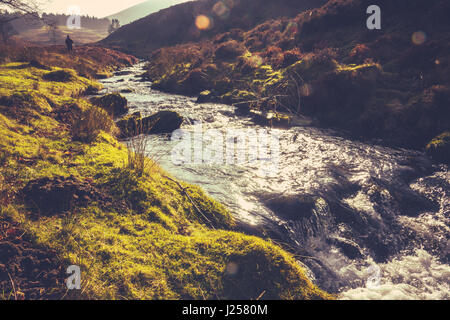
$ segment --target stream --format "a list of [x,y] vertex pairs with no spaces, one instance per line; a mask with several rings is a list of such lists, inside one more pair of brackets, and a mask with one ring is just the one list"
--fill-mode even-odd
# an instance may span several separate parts
[[339,132],[312,127],[296,127],[288,129],[277,129],[258,126],[248,117],[235,115],[233,106],[218,104],[197,104],[195,98],[163,93],[150,88],[150,82],[142,82],[138,76],[143,73],[144,63],[121,70],[116,76],[101,81],[105,89],[100,93],[117,92],[130,88],[133,92],[121,94],[127,98],[131,113],[139,111],[144,117],[160,111],[175,111],[184,117],[182,130],[196,139],[195,132],[211,132],[228,138],[227,132],[264,132],[279,141],[279,149],[271,149],[270,154],[278,154],[276,164],[256,161],[232,161],[228,163],[193,161],[181,164],[174,161],[173,152],[181,142],[172,140],[170,135],[148,135],[148,152],[167,172],[181,180],[200,186],[212,197],[226,206],[235,217],[242,229],[248,233],[270,238],[294,253],[311,278],[318,286],[342,299],[450,299],[449,237],[450,233],[450,172],[446,166],[433,164],[422,152],[389,148],[366,142],[352,141]]

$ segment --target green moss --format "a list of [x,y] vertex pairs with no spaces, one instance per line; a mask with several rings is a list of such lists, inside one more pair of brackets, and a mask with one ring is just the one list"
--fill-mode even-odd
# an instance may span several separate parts
[[436,137],[426,146],[426,150],[427,154],[431,156],[434,160],[445,163],[450,165],[450,132],[444,132],[444,133]]

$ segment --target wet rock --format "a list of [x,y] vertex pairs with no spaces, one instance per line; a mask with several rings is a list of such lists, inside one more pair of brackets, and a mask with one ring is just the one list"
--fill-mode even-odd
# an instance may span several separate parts
[[142,131],[144,131],[142,127],[142,117],[140,112],[137,112],[120,120],[116,122],[117,127],[120,129],[120,137],[123,138],[127,138],[139,135],[145,133]]
[[302,118],[280,113],[266,112],[251,112],[252,117],[255,124],[277,128],[290,128],[294,126],[304,126],[311,125],[312,120],[306,118]]
[[430,211],[435,212],[439,210],[439,204],[425,197],[425,196],[414,190],[410,189],[398,188],[400,189],[393,189],[389,190],[398,205],[400,214],[408,216],[417,216],[424,212]]
[[149,117],[142,117],[140,113],[138,112],[121,120],[116,123],[121,132],[121,138],[127,138],[143,134],[160,134],[171,133],[180,128],[183,122],[183,118],[178,113],[170,111],[161,111]]
[[90,99],[90,102],[95,105],[102,108],[108,112],[112,117],[118,117],[127,113],[129,109],[127,105],[128,103],[126,98],[122,96],[118,93],[111,93],[113,94],[108,94],[101,97],[94,97]]
[[313,213],[312,211],[315,205],[316,198],[307,196],[288,195],[284,196],[281,196],[264,201],[268,208],[275,212],[279,216],[286,218],[290,220],[301,220],[310,217]]
[[[427,197],[415,190],[411,189],[409,185],[398,184],[396,185],[382,179],[372,178],[374,183],[372,188],[367,191],[372,202],[376,204],[381,204],[389,202],[391,207],[396,209],[396,212],[401,215],[414,217],[420,214],[428,211],[433,212],[439,210],[439,205],[438,203],[427,198]],[[382,207],[377,205],[376,208],[378,212],[388,218],[390,214],[389,213],[385,213]]]
[[364,257],[362,250],[359,246],[358,244],[351,240],[339,237],[332,237],[328,239],[328,243],[329,242],[339,248],[348,258],[353,259],[359,259]]
[[200,93],[197,99],[197,103],[204,103],[211,102],[213,100],[214,96],[211,91],[207,90],[205,90]]
[[181,92],[187,95],[194,96],[205,90],[206,90],[210,87],[210,83],[206,74],[202,70],[197,68],[188,73],[188,76],[179,83]]
[[123,89],[119,92],[122,93],[133,93],[134,91],[134,90],[130,88],[125,88],[127,89]]
[[97,95],[99,91],[99,89],[91,85],[90,84],[84,92],[84,95]]
[[183,122],[183,118],[178,113],[170,111],[161,111],[149,117],[143,118],[143,124],[149,128],[151,128],[150,133],[154,134],[171,133],[176,130],[180,128]]
[[95,79],[102,80],[106,79],[110,77],[110,75],[105,73],[97,73],[94,75]]
[[444,163],[450,166],[450,132],[445,132],[432,140],[427,146],[426,149],[427,154],[435,161]]
[[113,74],[116,76],[122,76],[129,75],[133,73],[132,71],[118,71]]

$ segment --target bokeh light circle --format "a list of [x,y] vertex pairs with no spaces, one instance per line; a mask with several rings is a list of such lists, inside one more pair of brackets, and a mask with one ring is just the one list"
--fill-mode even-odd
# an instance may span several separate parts
[[426,34],[422,31],[416,31],[418,32],[414,32],[412,36],[412,42],[416,45],[421,45],[425,42],[427,38]]
[[224,2],[220,1],[214,5],[212,9],[215,14],[221,18],[226,18],[229,16],[230,10],[226,4]]
[[200,15],[196,17],[195,23],[196,27],[200,30],[206,30],[210,28],[211,26],[211,19],[205,15]]

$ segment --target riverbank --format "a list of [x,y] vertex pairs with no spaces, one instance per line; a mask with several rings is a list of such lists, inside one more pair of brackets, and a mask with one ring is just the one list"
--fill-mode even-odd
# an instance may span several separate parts
[[[112,116],[83,97],[102,88],[94,79],[107,74],[122,65],[130,65],[134,58],[98,47],[73,63],[71,59],[49,52],[49,58],[5,63],[0,66],[0,169],[1,173],[0,188],[0,254],[5,260],[0,261],[0,289],[2,299],[78,298],[83,299],[255,299],[261,296],[267,299],[324,299],[332,297],[312,284],[294,257],[270,241],[236,232],[234,219],[225,207],[208,197],[200,188],[173,179],[151,160],[137,157],[114,137],[117,132]],[[81,267],[81,290],[69,291],[65,288],[66,269],[70,264]],[[97,65],[100,52],[111,59]],[[132,159],[143,159],[144,168]],[[68,64],[61,69],[61,61]]]
[[[233,161],[209,161],[203,164],[192,160],[181,164],[173,162],[172,151],[179,146],[178,140],[158,135],[145,136],[148,151],[158,157],[158,162],[164,170],[182,181],[200,186],[215,199],[226,206],[237,222],[251,227],[248,232],[269,237],[298,256],[311,271],[310,275],[320,287],[343,298],[430,299],[447,299],[449,292],[445,277],[449,272],[447,248],[450,176],[445,166],[433,164],[422,152],[387,147],[353,140],[337,131],[321,129],[313,126],[302,126],[281,129],[254,123],[251,115],[236,116],[234,106],[214,103],[196,103],[197,98],[161,92],[152,88],[140,77],[146,64],[142,63],[118,73],[113,77],[101,81],[105,88],[103,92],[123,92],[130,105],[129,115],[139,113],[144,117],[169,110],[180,115],[184,120],[181,128],[186,135],[213,132],[227,142],[226,135],[245,131],[247,139],[235,141],[234,146],[241,156],[252,150],[245,147],[245,140],[251,141],[251,132],[262,131],[279,138],[278,169],[272,165],[269,176],[264,163]],[[381,287],[366,287],[367,274],[379,268]],[[212,147],[208,136],[202,150],[208,155]]]
[[364,14],[371,1],[352,0],[348,1],[331,1],[322,7],[304,12],[292,19],[286,18],[268,21],[248,31],[234,29],[207,40],[160,49],[150,54],[147,75],[154,89],[200,97],[198,101],[234,104],[240,113],[252,111],[276,113],[269,123],[289,125],[289,118],[296,114],[314,118],[320,126],[345,131],[354,138],[365,140],[379,140],[384,145],[430,151],[429,155],[437,161],[449,163],[447,139],[435,139],[440,142],[429,144],[433,138],[441,135],[445,137],[450,128],[449,113],[450,94],[449,63],[448,59],[450,34],[445,26],[446,17],[440,13],[448,11],[448,3],[444,1],[419,2],[412,4],[400,0],[378,3],[383,9],[383,26],[381,30],[367,30]]

